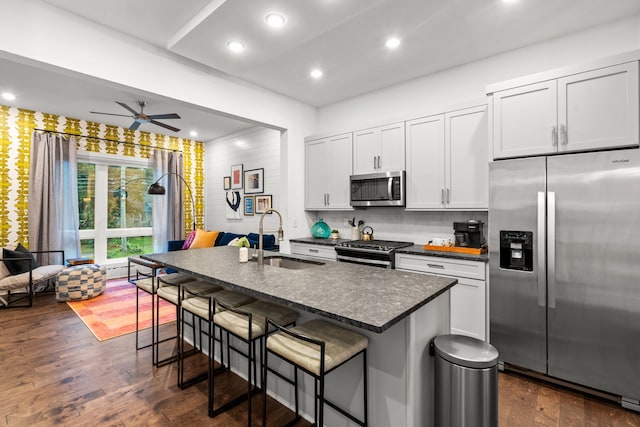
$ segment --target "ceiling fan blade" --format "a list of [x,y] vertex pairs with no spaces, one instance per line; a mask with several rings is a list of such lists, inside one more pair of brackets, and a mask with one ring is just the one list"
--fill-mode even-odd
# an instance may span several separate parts
[[149,115],[147,116],[151,119],[178,119],[182,118],[177,114],[175,113],[171,113],[169,114],[163,114]]
[[174,127],[151,119],[150,122],[154,124],[165,128],[173,131],[174,132],[178,132],[181,130],[179,129]]
[[137,121],[134,121],[130,127],[129,126],[129,130],[136,130],[140,126],[141,122]]
[[127,117],[131,117],[131,115],[127,115],[121,114],[110,113],[100,112],[90,111],[90,113],[97,114],[110,115],[114,116]]
[[116,101],[116,103],[129,111],[133,114],[134,114],[134,116],[138,115],[138,112],[133,109],[126,104],[121,102]]

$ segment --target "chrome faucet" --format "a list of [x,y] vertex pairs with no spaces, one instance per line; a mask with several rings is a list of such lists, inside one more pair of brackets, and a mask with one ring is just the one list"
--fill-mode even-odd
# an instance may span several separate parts
[[282,215],[276,209],[270,208],[263,213],[260,219],[259,226],[259,238],[258,261],[259,266],[264,264],[263,236],[264,232],[263,227],[263,222],[265,215],[274,212],[279,216],[279,227],[277,231],[277,240],[280,242],[284,240],[283,223]]

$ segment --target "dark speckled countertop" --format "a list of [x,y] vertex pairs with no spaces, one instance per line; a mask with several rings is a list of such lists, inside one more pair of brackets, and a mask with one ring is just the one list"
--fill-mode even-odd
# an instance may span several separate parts
[[405,253],[409,254],[429,256],[450,258],[483,262],[487,263],[489,261],[489,257],[488,253],[477,255],[453,252],[425,250],[423,245],[414,245],[407,247],[398,249],[394,252],[399,253]]
[[309,237],[305,238],[295,238],[288,241],[308,244],[312,244],[328,246],[334,246],[341,242],[351,241],[351,239],[346,239],[338,238],[340,239],[322,238]]
[[[141,258],[161,263],[197,277],[210,280],[229,289],[241,291],[256,297],[274,301],[298,309],[314,313],[374,332],[381,333],[449,289],[458,281],[450,278],[391,270],[354,264],[328,261],[324,264],[301,270],[295,270],[259,265],[254,262],[238,263],[238,247],[215,247],[209,248],[144,255]],[[265,257],[279,255],[265,252]]]

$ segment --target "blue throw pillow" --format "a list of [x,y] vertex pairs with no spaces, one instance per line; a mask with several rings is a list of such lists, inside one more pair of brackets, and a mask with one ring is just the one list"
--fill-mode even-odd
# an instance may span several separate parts
[[[12,275],[15,275],[27,272],[32,268],[37,268],[38,266],[32,253],[20,243],[19,244],[15,251],[3,248],[3,258],[5,258],[4,262],[7,268]],[[27,258],[29,259],[11,261],[6,258],[12,259],[21,258]]]
[[[274,234],[264,234],[263,237],[263,249],[268,250],[274,248],[276,240]],[[251,246],[257,248],[259,244],[259,234],[255,233],[248,233],[247,237]]]
[[221,237],[220,241],[216,241],[215,245],[218,246],[227,246],[233,239],[243,237],[246,235],[242,234],[238,234],[227,232],[226,232],[222,238]]

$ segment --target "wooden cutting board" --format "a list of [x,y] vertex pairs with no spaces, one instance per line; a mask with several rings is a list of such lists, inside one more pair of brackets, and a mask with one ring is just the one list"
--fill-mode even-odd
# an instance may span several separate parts
[[425,244],[424,247],[425,250],[436,251],[450,252],[470,254],[479,255],[487,252],[488,248],[487,247],[477,248],[460,247],[452,246],[436,246]]

